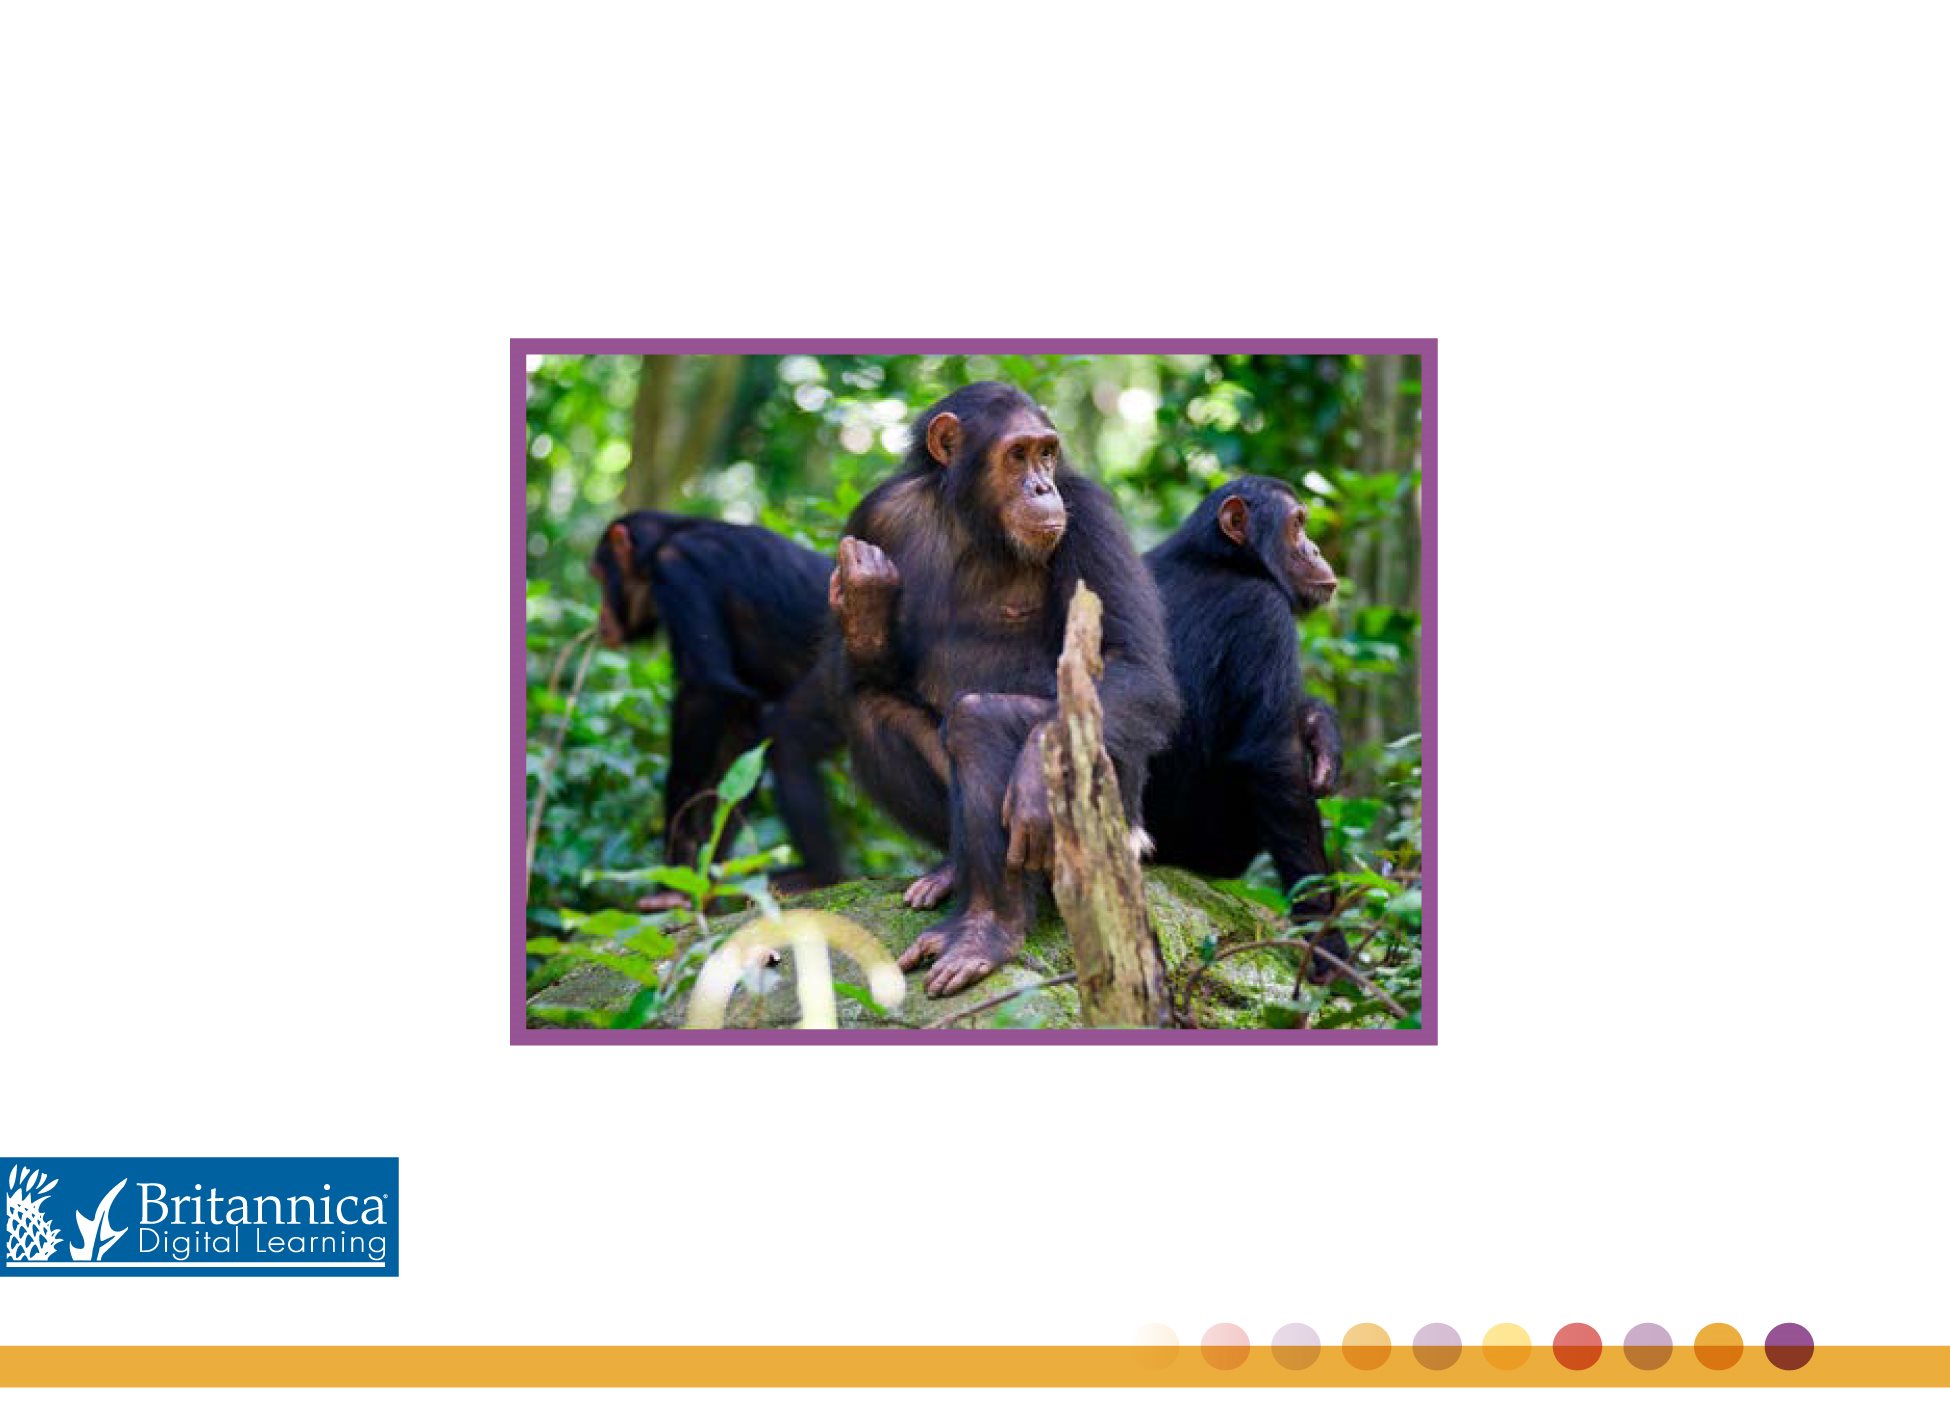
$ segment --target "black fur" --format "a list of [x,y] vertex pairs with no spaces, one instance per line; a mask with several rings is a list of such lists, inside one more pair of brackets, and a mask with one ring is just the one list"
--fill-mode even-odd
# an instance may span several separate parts
[[814,665],[827,619],[826,588],[832,561],[765,529],[644,510],[614,522],[628,534],[632,567],[649,581],[649,607],[637,598],[605,535],[592,562],[607,604],[629,640],[649,639],[662,627],[669,635],[677,684],[671,715],[672,743],[665,798],[667,855],[677,865],[693,860],[711,816],[708,794],[734,759],[767,735],[773,738],[771,762],[780,809],[805,868],[800,879],[812,885],[837,880],[842,872],[818,774],[818,761],[840,742],[817,696],[792,697]]
[[[1239,876],[1262,850],[1270,854],[1283,887],[1329,871],[1320,812],[1311,784],[1313,756],[1339,757],[1339,733],[1330,708],[1303,693],[1295,617],[1315,600],[1311,591],[1297,586],[1270,538],[1277,535],[1295,496],[1283,482],[1245,476],[1212,493],[1176,533],[1144,557],[1164,601],[1174,671],[1186,713],[1170,745],[1151,765],[1143,815],[1159,861],[1212,876]],[[1255,536],[1240,546],[1221,533],[1218,511],[1231,495],[1245,500]],[[1345,940],[1335,930],[1317,942],[1329,953],[1346,958]],[[1319,916],[1332,900],[1313,894],[1295,912]],[[1322,962],[1314,978],[1329,981],[1335,973]]]

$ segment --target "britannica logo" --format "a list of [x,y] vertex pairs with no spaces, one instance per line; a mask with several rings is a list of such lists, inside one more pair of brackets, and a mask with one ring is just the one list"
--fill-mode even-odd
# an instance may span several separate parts
[[398,1275],[398,1162],[397,1158],[254,1158],[186,1159],[39,1158],[14,1161],[7,1175],[5,1273],[9,1277],[70,1271],[129,1275],[157,1271],[219,1275]]

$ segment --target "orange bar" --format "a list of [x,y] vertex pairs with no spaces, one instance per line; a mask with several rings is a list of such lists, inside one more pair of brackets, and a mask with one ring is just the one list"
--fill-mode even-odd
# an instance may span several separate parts
[[1847,1387],[1950,1387],[1950,1347],[1819,1346],[1807,1366],[1792,1372],[1772,1367],[1756,1342],[1728,1370],[1709,1370],[1682,1344],[1659,1370],[1638,1370],[1611,1344],[1595,1366],[1578,1372],[1559,1366],[1546,1343],[1512,1370],[1489,1364],[1480,1348],[1466,1348],[1454,1366],[1437,1372],[1419,1365],[1408,1347],[1397,1344],[1384,1364],[1364,1371],[1348,1363],[1339,1347],[1323,1346],[1313,1364],[1297,1371],[1278,1364],[1266,1346],[1257,1344],[1235,1370],[1216,1369],[1192,1346],[1169,1353],[1143,1347],[1014,1347],[276,1346],[0,1346],[0,1387],[1068,1387]]

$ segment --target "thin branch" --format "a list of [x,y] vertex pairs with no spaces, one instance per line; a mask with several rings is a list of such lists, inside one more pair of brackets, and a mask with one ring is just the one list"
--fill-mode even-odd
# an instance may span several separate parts
[[[541,822],[548,796],[550,780],[561,752],[596,644],[590,641],[579,666],[558,726],[539,773],[536,792],[527,830],[524,906],[528,903]],[[592,629],[576,636],[558,657],[549,685],[551,695],[556,691],[558,677],[569,652],[579,643],[593,640],[596,630]]]
[[1321,949],[1305,939],[1279,938],[1251,942],[1231,947],[1215,956],[1211,961],[1202,963],[1186,985],[1185,1004],[1189,1010],[1192,990],[1207,969],[1221,961],[1249,951],[1276,948],[1310,949],[1312,954],[1325,960],[1383,1004],[1398,1018],[1407,1017],[1407,1012],[1370,979],[1341,958]]
[[[1382,924],[1378,919],[1349,954],[1349,960],[1357,962],[1382,929]],[[1296,1000],[1300,998],[1306,980],[1312,949],[1310,941],[1309,953],[1301,958],[1301,963],[1297,973],[1292,998]],[[1316,934],[1325,934],[1326,926],[1322,930]]]
[[1001,1005],[1020,996],[1039,990],[1075,982],[1077,978],[1076,972],[1070,972],[1022,986],[986,1000],[974,1006],[930,1023],[924,1028],[933,1029],[943,1028],[959,1020],[977,1015]]

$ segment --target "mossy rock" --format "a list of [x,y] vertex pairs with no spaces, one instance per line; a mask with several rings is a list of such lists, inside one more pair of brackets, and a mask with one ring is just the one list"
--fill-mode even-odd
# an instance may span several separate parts
[[[1268,908],[1181,871],[1154,867],[1145,876],[1147,905],[1160,942],[1175,1001],[1201,965],[1201,946],[1226,947],[1280,935],[1284,923]],[[904,1002],[882,1014],[841,988],[836,1000],[841,1028],[922,1029],[1008,992],[1075,969],[1067,934],[1053,911],[1046,911],[1032,931],[1018,960],[954,997],[928,999],[922,970],[909,973]],[[1291,951],[1249,952],[1215,964],[1198,980],[1193,1000],[1194,1017],[1201,1027],[1260,1027],[1263,1004],[1290,996],[1295,971]],[[901,900],[906,877],[854,881],[790,899],[783,908],[832,912],[864,929],[895,957],[942,916],[942,911],[913,912]],[[634,980],[608,967],[580,963],[529,999],[531,1023],[537,1011],[617,1012],[628,1005],[641,987]],[[730,1028],[787,1029],[800,1020],[793,956],[787,952],[778,966],[741,986],[731,999],[725,1024]],[[1039,988],[957,1022],[955,1027],[1069,1028],[1078,1025],[1079,1007],[1074,984]],[[837,951],[830,956],[834,983],[864,993],[866,978],[851,957]],[[684,1023],[686,1006],[681,999],[665,1008],[649,1027],[677,1029]],[[734,932],[758,914],[750,911],[713,920],[713,931]],[[680,949],[694,937],[679,937]]]

